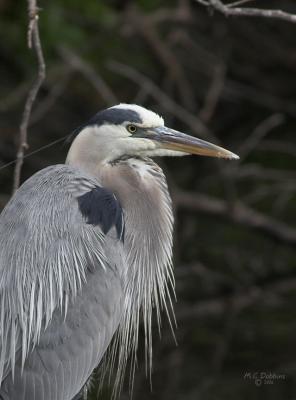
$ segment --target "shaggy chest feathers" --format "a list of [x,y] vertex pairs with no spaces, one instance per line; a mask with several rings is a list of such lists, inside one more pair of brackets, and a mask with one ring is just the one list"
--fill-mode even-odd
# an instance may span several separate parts
[[[137,347],[140,321],[143,320],[145,333],[145,343],[146,359],[149,369],[152,365],[152,311],[155,307],[158,322],[160,325],[160,312],[164,307],[169,320],[172,313],[170,294],[174,291],[174,281],[172,269],[172,243],[173,221],[172,205],[165,177],[160,167],[149,158],[129,158],[121,160],[114,164],[105,167],[101,172],[100,180],[102,185],[113,192],[123,208],[125,223],[125,235],[124,246],[126,250],[127,263],[128,267],[125,286],[125,300],[123,316],[114,344],[119,354],[119,366],[117,374],[117,387],[121,386],[122,376],[126,366],[127,355],[131,354],[133,372],[135,364],[135,355]],[[164,305],[169,303],[169,309]]]

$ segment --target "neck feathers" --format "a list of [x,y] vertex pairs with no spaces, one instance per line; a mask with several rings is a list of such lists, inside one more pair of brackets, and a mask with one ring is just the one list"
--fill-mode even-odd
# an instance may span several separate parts
[[126,160],[119,160],[115,165],[106,167],[102,174],[101,178],[103,185],[112,190],[123,207],[125,220],[125,244],[128,267],[125,284],[126,295],[125,299],[123,318],[118,331],[114,346],[119,354],[119,366],[116,378],[116,388],[120,388],[122,381],[122,375],[125,369],[128,355],[132,357],[132,372],[135,364],[135,353],[137,348],[139,324],[142,317],[144,323],[145,335],[146,361],[151,372],[152,360],[152,308],[156,309],[157,320],[160,325],[160,311],[164,308],[169,318],[172,313],[170,291],[174,292],[174,283],[172,269],[172,243],[173,217],[171,199],[169,194],[165,177],[160,167],[151,160],[146,158],[130,158]]

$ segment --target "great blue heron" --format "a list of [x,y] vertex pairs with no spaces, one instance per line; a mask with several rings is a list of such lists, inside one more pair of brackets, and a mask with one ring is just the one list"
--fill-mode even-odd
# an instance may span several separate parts
[[12,400],[70,400],[75,398],[103,356],[112,339],[114,344],[111,364],[117,359],[119,371],[115,385],[119,385],[128,356],[136,352],[140,319],[144,320],[146,353],[151,361],[151,310],[154,306],[159,321],[161,308],[170,309],[170,286],[174,286],[171,266],[173,217],[170,198],[165,177],[161,169],[150,157],[183,155],[189,153],[234,159],[239,157],[225,149],[165,127],[162,117],[138,105],[120,104],[97,113],[89,122],[78,129],[64,165],[50,166],[36,173],[20,187],[1,213],[0,224],[0,398]]

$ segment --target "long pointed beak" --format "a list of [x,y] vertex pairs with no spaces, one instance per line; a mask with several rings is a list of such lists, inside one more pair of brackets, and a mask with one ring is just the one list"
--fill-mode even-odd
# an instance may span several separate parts
[[239,159],[239,156],[223,148],[203,140],[197,138],[166,127],[156,127],[148,133],[152,134],[150,138],[160,143],[162,148],[192,154],[214,157],[232,159]]

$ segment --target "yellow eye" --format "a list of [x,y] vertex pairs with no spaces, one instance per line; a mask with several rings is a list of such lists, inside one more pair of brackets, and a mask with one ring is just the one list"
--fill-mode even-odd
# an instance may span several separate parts
[[131,133],[133,134],[134,133],[137,131],[137,127],[134,125],[127,125],[127,130]]

